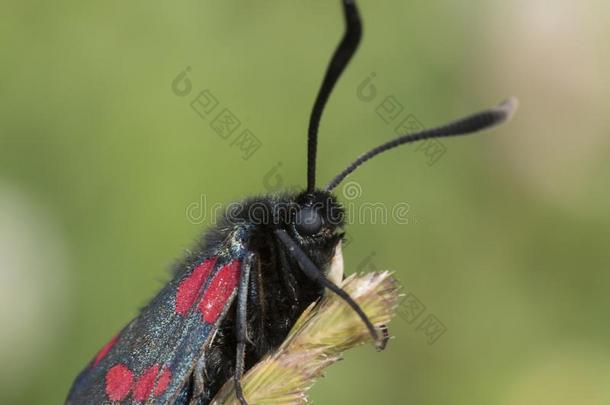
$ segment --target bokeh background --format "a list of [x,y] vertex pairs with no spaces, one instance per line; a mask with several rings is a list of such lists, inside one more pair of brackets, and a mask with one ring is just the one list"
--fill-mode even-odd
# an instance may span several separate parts
[[[610,56],[607,42],[610,32],[610,7],[606,1],[535,0],[495,1],[378,1],[360,2],[365,28],[362,46],[335,90],[322,121],[319,155],[319,182],[325,182],[359,153],[393,136],[396,121],[386,124],[377,107],[390,95],[403,106],[400,118],[410,115],[427,127],[494,104],[510,94],[520,97],[521,109],[510,124],[483,135],[442,141],[442,157],[416,146],[404,147],[367,164],[348,179],[360,188],[355,198],[338,189],[339,198],[355,207],[365,203],[408,204],[408,224],[351,221],[345,253],[347,272],[392,269],[408,294],[402,314],[389,326],[395,338],[383,354],[367,346],[348,353],[310,393],[318,404],[610,404],[610,215],[610,133]],[[212,222],[211,207],[275,188],[304,185],[306,120],[328,59],[343,31],[342,15],[337,1],[287,1],[83,2],[4,1],[1,31],[0,178],[0,404],[57,404],[63,401],[74,377],[104,342],[137,313],[169,277],[168,267]],[[229,108],[262,146],[246,161],[238,145],[219,137],[209,125],[221,108]],[[220,103],[214,114],[201,118],[189,104],[206,88]],[[171,82],[188,67],[192,90],[185,96],[176,95]],[[358,98],[358,86],[374,72],[375,100]],[[421,324],[431,319],[445,331],[432,337]]]

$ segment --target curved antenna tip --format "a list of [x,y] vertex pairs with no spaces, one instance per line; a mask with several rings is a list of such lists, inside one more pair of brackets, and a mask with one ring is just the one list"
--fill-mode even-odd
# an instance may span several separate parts
[[496,108],[496,110],[504,115],[502,122],[506,122],[512,119],[512,118],[519,106],[519,100],[515,97],[511,97],[499,104]]

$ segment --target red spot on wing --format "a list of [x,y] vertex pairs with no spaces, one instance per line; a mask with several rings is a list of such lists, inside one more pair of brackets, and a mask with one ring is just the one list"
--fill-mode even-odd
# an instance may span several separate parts
[[207,288],[200,302],[198,307],[202,314],[204,320],[209,323],[214,324],[218,318],[225,305],[235,288],[239,279],[240,271],[240,261],[234,260],[228,264],[224,265],[218,272]]
[[96,355],[93,362],[93,367],[97,366],[102,359],[107,355],[109,351],[114,345],[118,339],[118,334],[115,336],[100,349]]
[[124,365],[119,363],[109,369],[105,377],[106,382],[105,391],[111,401],[120,401],[126,398],[131,390],[133,382],[133,373]]
[[181,315],[186,315],[191,307],[193,306],[200,292],[202,287],[210,273],[214,267],[217,258],[213,258],[205,261],[195,268],[188,277],[181,281],[177,289],[175,304],[175,312]]
[[169,384],[171,380],[171,372],[168,368],[164,368],[161,372],[161,374],[158,379],[156,387],[154,393],[155,396],[159,396],[163,394],[169,385]]
[[143,374],[137,380],[134,388],[133,397],[135,401],[143,401],[148,399],[154,387],[156,378],[159,372],[160,368],[159,364],[155,364],[145,370]]

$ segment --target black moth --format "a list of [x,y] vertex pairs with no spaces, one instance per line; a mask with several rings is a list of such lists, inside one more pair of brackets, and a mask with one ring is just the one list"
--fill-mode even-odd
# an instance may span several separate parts
[[346,31],[330,62],[312,110],[308,132],[308,155],[307,188],[300,193],[277,195],[245,200],[203,236],[195,250],[177,266],[174,277],[129,324],[102,348],[72,385],[66,404],[115,403],[141,403],[208,404],[226,380],[233,378],[240,403],[246,404],[240,385],[241,376],[266,354],[279,346],[302,311],[321,297],[325,289],[337,294],[359,314],[379,348],[385,344],[383,336],[371,323],[357,304],[337,286],[328,271],[331,260],[340,253],[344,211],[331,191],[365,161],[385,151],[403,144],[431,138],[464,135],[488,128],[509,118],[517,104],[513,100],[445,125],[398,137],[363,154],[322,188],[315,187],[316,150],[318,126],[326,102],[336,82],[356,50],[361,37],[361,21],[354,1],[342,0],[346,23]]

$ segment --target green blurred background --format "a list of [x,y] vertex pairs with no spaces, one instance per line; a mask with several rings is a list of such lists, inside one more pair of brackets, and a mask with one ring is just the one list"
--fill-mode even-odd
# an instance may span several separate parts
[[[380,1],[360,2],[365,31],[361,48],[337,86],[322,121],[318,173],[322,184],[362,151],[391,137],[395,124],[386,124],[375,109],[389,95],[426,127],[494,104],[509,95],[519,96],[521,107],[513,122],[488,134],[443,141],[446,151],[434,164],[417,146],[404,147],[370,163],[350,177],[362,193],[348,201],[339,187],[339,198],[355,207],[365,203],[409,204],[408,224],[353,221],[348,230],[350,242],[344,249],[347,270],[394,269],[405,290],[425,308],[417,320],[399,316],[390,326],[395,338],[383,354],[367,346],[351,352],[312,389],[312,399],[319,404],[610,404],[610,266],[609,239],[610,103],[609,6],[606,1],[535,0],[531,1]],[[76,374],[102,345],[169,279],[168,267],[212,222],[210,215],[186,215],[196,205],[224,203],[269,190],[269,176],[291,187],[304,184],[307,116],[328,59],[344,29],[337,1],[107,2],[93,4],[67,1],[4,2],[0,30],[1,60],[0,149],[0,404],[61,404]],[[201,119],[188,104],[206,88],[258,138],[263,146],[249,159],[210,128],[211,116]],[[192,94],[181,98],[172,92],[171,82],[189,65]],[[430,314],[447,329],[433,344],[419,326]],[[374,71],[377,99],[367,103],[357,97],[357,87]]]

